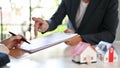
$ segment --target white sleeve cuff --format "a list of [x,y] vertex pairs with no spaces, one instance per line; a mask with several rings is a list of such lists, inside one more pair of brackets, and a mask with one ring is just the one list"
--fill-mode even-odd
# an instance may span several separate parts
[[9,54],[9,50],[4,44],[0,44],[0,52],[4,53]]

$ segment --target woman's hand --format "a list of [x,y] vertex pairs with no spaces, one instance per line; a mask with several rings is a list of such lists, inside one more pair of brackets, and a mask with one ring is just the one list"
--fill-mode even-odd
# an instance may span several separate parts
[[32,20],[35,21],[34,28],[34,30],[35,38],[38,34],[38,30],[40,32],[44,32],[49,28],[49,24],[44,20],[41,18],[37,18],[33,17]]
[[[80,35],[78,35],[65,41],[65,43],[71,46],[77,45],[78,43],[82,41],[82,39]],[[63,32],[68,33],[73,33],[75,32],[70,29],[67,29]]]

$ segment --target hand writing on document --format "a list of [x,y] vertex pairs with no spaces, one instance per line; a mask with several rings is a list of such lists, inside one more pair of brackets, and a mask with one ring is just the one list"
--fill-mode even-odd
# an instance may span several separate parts
[[17,36],[12,36],[7,39],[6,39],[2,41],[1,40],[1,44],[7,45],[5,46],[9,49],[11,49],[15,47],[19,47],[23,42],[21,40],[23,37],[25,40],[25,37],[21,35],[15,35]]
[[35,21],[34,28],[34,33],[36,38],[38,34],[38,30],[40,32],[44,32],[49,28],[49,24],[44,20],[41,18],[39,18],[33,17],[32,20]]
[[[65,43],[71,46],[74,46],[77,45],[80,41],[81,43],[82,39],[80,35],[78,35],[65,41]],[[67,29],[63,32],[68,33],[74,33],[71,29]]]

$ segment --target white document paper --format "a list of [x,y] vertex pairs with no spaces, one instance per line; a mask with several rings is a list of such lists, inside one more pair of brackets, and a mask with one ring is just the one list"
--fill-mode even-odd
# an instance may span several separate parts
[[21,46],[20,48],[29,52],[34,52],[47,48],[55,45],[59,43],[64,42],[64,41],[77,35],[78,34],[65,33],[61,32],[63,33],[57,32],[54,33],[46,36],[44,36],[39,38],[33,39],[28,42],[32,43],[30,44],[24,42]]

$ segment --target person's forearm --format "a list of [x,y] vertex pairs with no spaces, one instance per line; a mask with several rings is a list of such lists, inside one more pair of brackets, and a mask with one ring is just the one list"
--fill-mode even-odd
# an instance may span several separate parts
[[94,45],[98,44],[100,41],[104,41],[112,43],[114,41],[115,37],[115,35],[110,33],[111,32],[105,31],[107,32],[102,32],[94,34],[82,35],[81,36],[83,41],[91,44]]
[[[4,44],[0,44],[0,52],[4,53],[9,54],[9,50]],[[1,43],[1,42],[0,41],[0,43]]]
[[3,44],[9,49],[8,45],[7,47],[8,43],[7,40],[9,39],[4,39],[6,40],[2,40],[0,43],[1,44]]

